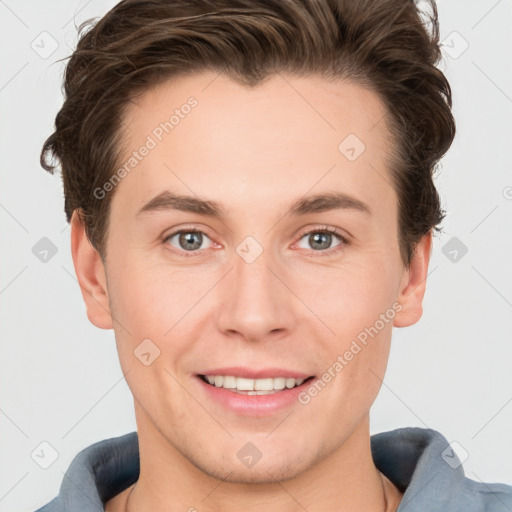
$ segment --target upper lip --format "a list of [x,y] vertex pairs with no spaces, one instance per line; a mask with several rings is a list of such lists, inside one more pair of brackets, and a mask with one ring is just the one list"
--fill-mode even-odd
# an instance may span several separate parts
[[280,368],[268,368],[260,369],[241,367],[226,367],[222,368],[208,369],[198,374],[203,375],[232,376],[251,379],[276,378],[280,377],[300,379],[305,379],[313,375],[291,370]]

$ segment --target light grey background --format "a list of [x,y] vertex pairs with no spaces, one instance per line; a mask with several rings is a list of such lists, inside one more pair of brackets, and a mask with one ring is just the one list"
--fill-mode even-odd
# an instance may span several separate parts
[[[135,430],[132,398],[120,369],[112,331],[99,330],[89,323],[74,272],[70,251],[70,232],[63,213],[63,193],[59,174],[51,176],[39,167],[39,154],[43,141],[51,132],[55,116],[61,104],[61,76],[64,64],[55,61],[70,55],[76,42],[76,27],[85,19],[103,15],[116,1],[28,1],[0,0],[1,67],[0,84],[1,120],[1,158],[0,217],[2,265],[0,269],[1,389],[0,420],[1,442],[0,477],[0,511],[33,511],[56,495],[66,469],[78,451],[96,441]],[[458,132],[449,154],[444,159],[437,183],[448,215],[443,234],[435,240],[423,319],[413,327],[395,331],[387,375],[372,411],[372,433],[407,426],[432,427],[445,435],[465,462],[466,475],[477,481],[512,483],[512,339],[512,175],[511,171],[512,117],[511,29],[512,4],[510,0],[465,1],[443,0],[438,3],[445,54],[441,67],[451,81]],[[45,236],[56,246],[57,254],[42,263],[31,250]],[[467,255],[455,246],[445,246],[454,236],[467,247]],[[46,470],[39,466],[51,463],[52,450],[41,442],[48,442],[59,456]],[[53,43],[59,47],[48,56]]]

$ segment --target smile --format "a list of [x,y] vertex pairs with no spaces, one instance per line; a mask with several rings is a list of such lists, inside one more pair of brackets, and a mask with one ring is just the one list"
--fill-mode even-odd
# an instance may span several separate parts
[[200,375],[201,379],[212,386],[225,389],[232,392],[249,395],[262,395],[273,394],[286,389],[291,389],[301,385],[307,380],[314,378],[300,379],[281,377],[254,379],[225,375]]

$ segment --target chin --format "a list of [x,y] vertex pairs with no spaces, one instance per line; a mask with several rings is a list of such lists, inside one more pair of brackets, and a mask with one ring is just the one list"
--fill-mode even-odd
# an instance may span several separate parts
[[195,464],[201,471],[208,475],[225,482],[240,484],[273,484],[293,479],[313,466],[319,459],[323,458],[323,454],[319,452],[318,457],[308,456],[310,457],[296,455],[289,457],[293,450],[279,457],[274,451],[267,451],[267,455],[262,454],[260,459],[255,462],[252,460],[252,466],[248,467],[244,467],[244,463],[240,460],[238,454],[234,453],[231,460],[225,458],[221,455],[219,455],[213,465]]
[[274,464],[268,467],[260,466],[257,470],[256,467],[242,470],[238,469],[232,470],[227,469],[226,474],[222,475],[214,474],[209,475],[225,482],[236,484],[274,484],[292,479],[298,475],[302,470],[296,464],[292,469],[288,463],[286,469],[282,468],[276,469]]

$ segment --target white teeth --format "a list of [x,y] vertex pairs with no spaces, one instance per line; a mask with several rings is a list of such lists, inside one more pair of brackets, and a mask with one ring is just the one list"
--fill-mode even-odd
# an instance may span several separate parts
[[274,381],[274,389],[276,389],[281,390],[285,388],[286,384],[286,379],[284,378],[275,378]]
[[230,376],[224,376],[223,381],[223,387],[229,389],[233,389],[237,388],[236,377]]
[[294,387],[295,385],[295,379],[293,378],[287,378],[286,381],[286,387],[289,388],[289,389]]
[[248,391],[253,391],[254,389],[254,385],[255,383],[253,379],[250,379],[238,377],[237,379],[236,377],[236,388],[237,390]]
[[273,378],[268,378],[264,379],[259,379],[254,381],[254,390],[264,390],[269,391],[274,389]]
[[208,375],[205,377],[209,384],[238,392],[238,391],[252,395],[260,395],[267,394],[287,388],[289,389],[301,385],[304,381],[304,379],[285,378],[283,377],[257,379],[253,379],[231,376]]

